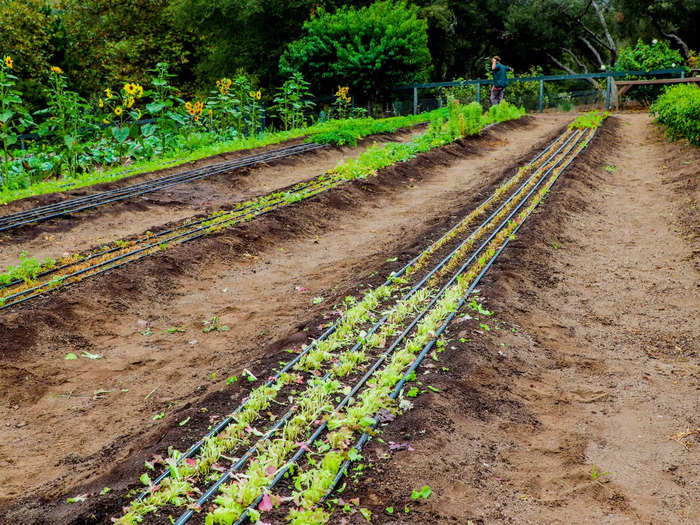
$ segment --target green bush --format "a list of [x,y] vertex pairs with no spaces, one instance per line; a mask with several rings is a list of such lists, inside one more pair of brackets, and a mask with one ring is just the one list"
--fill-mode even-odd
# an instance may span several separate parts
[[672,139],[687,138],[693,145],[700,146],[700,87],[693,85],[678,85],[666,88],[665,92],[653,103],[650,109],[652,116],[656,115],[656,121],[666,126],[666,134]]
[[350,87],[352,92],[375,101],[378,96],[388,97],[397,84],[420,81],[426,77],[430,62],[430,54],[428,48],[427,22],[419,17],[419,8],[402,0],[387,0],[374,3],[366,7],[357,8],[346,5],[331,13],[320,7],[304,25],[304,36],[288,45],[280,60],[280,72],[285,75],[300,71],[319,93],[334,92],[338,84]]

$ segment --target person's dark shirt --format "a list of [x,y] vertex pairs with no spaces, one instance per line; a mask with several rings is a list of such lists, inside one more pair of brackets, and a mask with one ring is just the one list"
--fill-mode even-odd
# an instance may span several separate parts
[[511,70],[513,69],[500,63],[497,63],[493,69],[494,79],[494,86],[502,88],[506,87],[508,84],[507,75],[507,71]]

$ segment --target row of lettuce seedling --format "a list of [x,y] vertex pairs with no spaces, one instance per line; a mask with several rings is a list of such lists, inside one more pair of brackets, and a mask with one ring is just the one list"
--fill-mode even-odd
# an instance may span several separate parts
[[[483,256],[471,265],[446,292],[432,310],[423,318],[414,336],[405,343],[402,349],[393,355],[389,364],[382,370],[377,372],[366,390],[360,395],[357,403],[343,411],[334,412],[328,419],[328,429],[335,429],[325,438],[326,451],[320,459],[313,460],[311,468],[298,472],[292,484],[296,489],[289,498],[276,497],[275,501],[292,501],[296,506],[290,510],[287,516],[287,522],[296,525],[323,524],[330,518],[330,514],[318,506],[332,488],[344,463],[359,458],[358,449],[349,445],[357,434],[366,432],[376,425],[378,414],[383,410],[397,410],[392,390],[408,369],[416,367],[416,358],[435,340],[435,336],[452,316],[479,276],[509,241],[514,233],[538,205],[570,161],[586,146],[594,133],[594,126],[586,135],[551,172],[547,181],[534,195],[524,209],[499,232],[488,245]],[[206,525],[232,525],[237,520],[229,520],[228,512],[232,503],[231,494],[226,494],[216,499],[220,507],[207,515]],[[248,512],[251,521],[256,521],[260,514],[251,508]]]
[[[299,380],[292,374],[283,374],[274,385],[254,391],[246,404],[246,408],[226,430],[219,435],[208,438],[203,445],[196,459],[188,458],[186,462],[178,461],[177,451],[169,460],[170,476],[157,487],[153,486],[146,497],[132,504],[119,522],[124,523],[137,523],[145,515],[168,503],[179,505],[189,500],[198,490],[186,481],[193,476],[206,477],[212,467],[220,457],[249,442],[249,437],[246,433],[261,411],[268,408],[282,388]],[[336,357],[333,351],[357,340],[358,334],[353,328],[366,322],[370,313],[379,305],[381,299],[388,298],[395,287],[402,286],[406,282],[397,278],[382,287],[367,293],[362,301],[347,310],[344,321],[329,338],[317,342],[296,366],[297,370],[318,370],[323,362]],[[370,348],[380,347],[383,341],[398,329],[405,318],[429,297],[429,292],[424,290],[395,306],[379,332],[371,334],[364,345]],[[346,376],[364,360],[364,351],[344,351],[332,367],[332,375],[338,377]],[[430,251],[421,255],[416,262],[421,263],[435,252]]]
[[[216,499],[221,506],[207,517],[208,523],[220,523],[225,524],[232,523],[241,517],[247,505],[251,504],[250,498],[245,496],[251,495],[249,488],[252,474],[254,486],[262,486],[266,480],[255,478],[255,472],[260,468],[254,467],[238,480],[223,489],[224,495]],[[336,433],[331,432],[328,439],[332,442],[339,442],[344,440],[339,439],[347,429],[347,428]],[[308,518],[302,511],[297,509],[292,512],[296,520],[302,520]],[[380,341],[385,341],[388,334],[383,334],[376,337]],[[276,465],[268,465],[271,474],[274,474]],[[482,257],[479,261],[483,265],[489,259]],[[250,509],[249,512],[254,518],[256,511]],[[444,312],[438,303],[437,312]],[[351,426],[357,422],[357,418],[351,420]],[[312,513],[317,513],[317,510],[308,510]],[[333,428],[332,422],[328,428]],[[422,333],[419,326],[418,333]],[[317,353],[323,355],[322,350]],[[359,396],[364,399],[365,394]],[[351,407],[350,412],[356,409]],[[425,297],[430,297],[430,292]]]
[[[325,521],[323,509],[313,507],[326,493],[335,479],[347,453],[349,439],[356,430],[376,423],[376,415],[380,409],[391,408],[389,392],[392,386],[398,382],[402,370],[411,363],[418,350],[424,347],[434,335],[437,326],[448,317],[476,277],[495,256],[498,251],[538,204],[567,164],[563,163],[565,156],[559,155],[560,167],[553,170],[548,182],[532,199],[516,220],[510,221],[504,230],[498,233],[487,249],[485,255],[472,265],[464,278],[458,279],[458,283],[449,289],[441,301],[421,323],[413,340],[407,342],[402,351],[394,355],[389,366],[377,374],[371,386],[360,397],[360,405],[351,407],[343,413],[337,412],[328,421],[328,428],[338,428],[328,435],[326,448],[331,448],[320,461],[313,462],[316,467],[301,473],[295,479],[296,493],[290,498],[299,506],[289,511],[288,522],[295,524],[319,523]],[[207,516],[207,524],[223,524],[234,523],[241,515],[240,505],[243,500],[233,484],[217,501],[221,505]],[[247,509],[248,514],[254,522],[259,514],[253,509]],[[572,159],[590,138],[590,134],[572,154]],[[383,406],[377,401],[383,398],[387,401]],[[574,149],[577,140],[567,153]]]

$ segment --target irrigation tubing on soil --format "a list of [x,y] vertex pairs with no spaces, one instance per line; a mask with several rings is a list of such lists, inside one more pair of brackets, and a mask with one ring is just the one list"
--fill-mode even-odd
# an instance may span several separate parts
[[[583,132],[575,134],[576,140],[566,151],[562,157],[556,160],[554,165],[548,168],[535,185],[492,233],[470,257],[441,289],[428,306],[418,315],[389,348],[375,363],[351,392],[333,411],[341,410],[347,402],[371,376],[404,339],[422,318],[428,313],[438,300],[485,249],[497,234],[508,225],[510,221],[525,204],[551,172],[556,169],[576,145]],[[436,334],[421,352],[392,393],[391,398],[395,398],[398,394],[406,379],[417,367],[449,324],[474,288],[474,283],[460,301],[456,310],[451,313]],[[291,459],[267,486],[266,490],[271,490],[304,453],[304,446],[300,448]],[[246,521],[249,511],[255,507],[262,499],[261,493],[240,516],[234,525],[240,525]],[[325,429],[328,422],[324,422],[311,436],[305,443],[306,447],[310,447]],[[480,280],[495,259],[500,254],[507,243],[505,243],[494,256],[476,278]],[[176,521],[176,525],[183,525],[188,519]],[[182,518],[193,513],[189,510]],[[552,155],[556,156],[561,148]],[[347,464],[342,466],[347,470]],[[565,169],[567,163],[561,170]]]
[[[191,447],[178,458],[178,464],[198,452],[206,440],[217,435],[231,423],[239,412],[245,407],[246,403],[240,405],[203,438]],[[265,387],[271,386],[282,374],[287,372],[320,341],[329,337],[343,320],[342,316],[320,336],[316,339],[265,383]],[[407,293],[400,299],[403,301],[409,298],[418,290],[457,253],[464,243],[462,243],[429,272]],[[224,482],[229,479],[231,472],[241,467],[232,467],[231,471],[225,473],[207,490],[197,503],[200,505],[207,501]],[[384,285],[390,284],[392,280],[404,274],[421,256],[421,253],[415,257],[400,270],[392,273]],[[563,138],[569,132],[567,131],[529,162],[526,166],[530,166],[551,150],[553,146]],[[367,337],[375,332],[386,320],[388,316],[384,316],[381,320],[374,324],[367,333]],[[171,470],[167,469],[152,482],[157,485],[170,475]],[[450,236],[460,223],[458,223],[433,244],[437,244]],[[503,203],[482,225],[482,226],[491,220],[507,203]],[[137,498],[138,502],[148,495],[148,491],[143,491]],[[480,205],[485,206],[495,198],[493,194]],[[357,343],[350,351],[358,349],[361,343]],[[289,412],[282,417],[286,420],[292,413]],[[246,454],[246,459],[251,454]]]
[[[44,279],[38,284],[28,281],[22,289],[23,281],[19,280],[0,286],[0,291],[15,287],[21,289],[0,298],[0,310],[20,304],[46,293],[67,287],[88,277],[95,276],[139,260],[173,244],[180,244],[202,238],[217,228],[231,226],[266,214],[287,204],[319,195],[346,182],[342,177],[322,175],[240,204],[240,206],[222,214],[201,218],[133,241],[128,247],[118,246],[39,273],[35,278]],[[104,257],[111,254],[115,256],[85,267],[86,262]],[[530,162],[536,161],[544,152]]]
[[[410,376],[422,362],[434,344],[438,337],[442,334],[459,310],[487,272],[495,262],[525,221],[536,207],[527,214],[527,215],[514,229],[511,235],[507,238],[471,284],[461,299],[457,308],[450,315],[437,333],[435,337],[424,347],[411,366],[397,384],[390,397],[392,400],[396,398]],[[324,502],[328,498],[340,481],[347,473],[351,460],[345,460],[320,503]],[[370,433],[364,432],[353,447],[359,453],[371,437]],[[552,187],[562,173],[578,155],[574,155],[560,168],[553,181],[548,185],[548,189]],[[594,131],[589,138],[583,143],[582,149],[586,147],[595,135]],[[371,427],[372,430],[376,429],[377,421],[375,417],[375,422]]]
[[[205,218],[146,237],[137,241],[141,243],[173,233],[176,235],[144,245],[131,245],[132,250],[109,259],[42,283],[1,298],[3,302],[0,306],[0,310],[19,304],[48,292],[74,284],[82,279],[74,279],[84,275],[94,276],[139,260],[172,243],[180,244],[202,238],[219,227],[235,225],[267,214],[287,204],[319,195],[334,188],[343,183],[343,179],[329,178],[321,181],[314,179],[293,187],[295,200],[288,200],[288,195],[283,192],[275,192],[273,200],[266,202],[253,202],[240,209],[235,209],[225,214]],[[120,246],[64,265],[41,273],[44,278],[61,270],[81,266],[88,260],[126,249]],[[22,281],[16,280],[0,289],[21,285]],[[74,280],[65,283],[69,278]]]
[[0,232],[93,208],[158,191],[177,185],[224,173],[235,169],[272,161],[328,147],[328,145],[313,143],[304,143],[244,157],[230,161],[177,173],[169,176],[103,192],[67,200],[7,215],[0,217]]
[[[430,303],[397,338],[387,351],[383,353],[371,368],[334,410],[341,410],[394,351],[455,281],[487,246],[490,241],[506,226],[511,218],[517,213],[546,178],[562,161],[573,148],[582,134],[578,133],[571,136],[551,154],[550,159],[555,159],[554,164],[541,175],[535,186],[520,201],[508,216],[468,260],[440,290]],[[438,264],[399,301],[403,301],[412,295],[457,254],[462,247],[478,232],[487,226],[514,198],[522,193],[523,189],[537,177],[541,169],[539,167],[507,200],[480,225],[474,231],[471,235]],[[223,475],[205,491],[196,503],[200,506],[206,503],[243,463],[239,461],[236,465]],[[304,451],[303,446],[268,485],[268,489],[274,487],[294,463],[300,458]],[[558,139],[533,159],[530,165],[547,153],[567,135],[568,131],[561,135]],[[327,423],[323,423],[305,443],[308,447],[325,429]],[[176,521],[176,525],[184,525],[194,514],[193,510],[188,510]],[[367,336],[375,331],[388,319],[386,315],[368,331]],[[560,158],[556,157],[573,139],[574,143]],[[246,518],[248,511],[245,511],[236,523],[242,523]],[[247,509],[254,508],[262,496],[261,494]],[[447,237],[459,226],[460,222],[441,238]],[[486,204],[494,198],[493,194],[482,205]],[[245,457],[249,458],[252,454],[246,452]],[[269,432],[261,441],[269,438]],[[358,348],[356,344],[350,352]],[[416,258],[408,265],[412,265]],[[284,417],[289,417],[289,412]],[[259,446],[260,440],[255,446]]]

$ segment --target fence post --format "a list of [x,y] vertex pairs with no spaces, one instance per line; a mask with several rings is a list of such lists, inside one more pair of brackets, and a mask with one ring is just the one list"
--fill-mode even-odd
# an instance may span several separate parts
[[418,114],[418,88],[414,86],[413,91],[413,114],[416,115]]
[[685,68],[682,68],[680,74],[680,78],[683,79],[685,78]]
[[539,112],[542,113],[543,111],[543,105],[544,85],[544,81],[542,78],[539,82]]
[[477,82],[476,87],[476,102],[479,103],[480,103],[481,88],[481,84]]
[[611,91],[612,85],[611,87],[612,78],[613,77],[610,76],[606,77],[606,110],[609,110],[611,106],[610,104],[611,102]]

